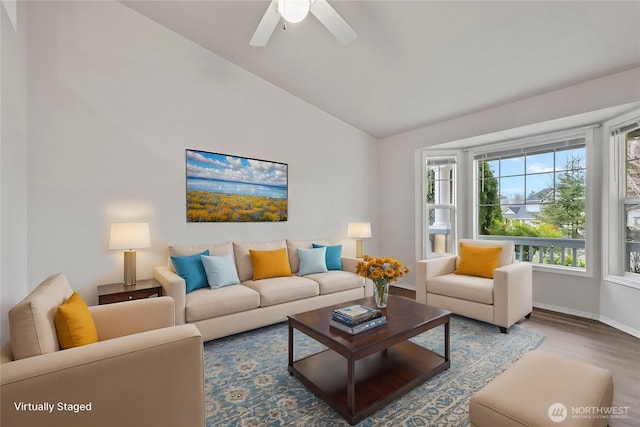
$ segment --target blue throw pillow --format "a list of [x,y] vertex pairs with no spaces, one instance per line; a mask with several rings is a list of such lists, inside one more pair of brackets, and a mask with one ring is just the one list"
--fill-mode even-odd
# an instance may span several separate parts
[[186,284],[186,294],[200,288],[208,287],[207,277],[201,259],[201,255],[209,255],[209,251],[205,250],[204,252],[188,256],[171,256],[172,262],[178,275],[184,279]]
[[202,255],[201,258],[209,285],[211,289],[215,289],[226,286],[240,284],[234,260],[232,253],[220,256],[210,256]]
[[326,257],[326,247],[321,248],[309,249],[299,248],[297,249],[299,260],[300,258],[300,263],[298,275],[303,276],[303,275],[327,272]]
[[326,264],[328,270],[342,270],[341,255],[342,245],[333,245],[331,246],[312,243],[313,248],[317,248],[326,247]]

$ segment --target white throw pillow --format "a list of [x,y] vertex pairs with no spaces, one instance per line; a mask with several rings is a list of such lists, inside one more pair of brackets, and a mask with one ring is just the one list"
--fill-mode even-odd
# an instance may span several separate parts
[[227,255],[215,256],[210,256],[202,255],[201,258],[207,277],[208,283],[211,289],[215,289],[226,286],[239,284],[240,283],[237,272],[234,259],[232,254],[225,254]]
[[308,249],[298,248],[297,250],[300,263],[298,274],[300,276],[317,273],[327,272],[326,257],[326,247],[314,249]]

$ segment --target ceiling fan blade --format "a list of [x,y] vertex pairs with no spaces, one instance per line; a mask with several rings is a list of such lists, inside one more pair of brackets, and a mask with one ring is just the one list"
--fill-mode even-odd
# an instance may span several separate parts
[[276,0],[272,0],[268,7],[255,32],[249,43],[252,46],[265,46],[279,22],[281,17],[277,10]]
[[338,40],[344,44],[346,44],[354,40],[357,36],[357,34],[351,26],[344,20],[332,6],[328,4],[326,0],[314,0],[310,6],[310,10],[313,14]]

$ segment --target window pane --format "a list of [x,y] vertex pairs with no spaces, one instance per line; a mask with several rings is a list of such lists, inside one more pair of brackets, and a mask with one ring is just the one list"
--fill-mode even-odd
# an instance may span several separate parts
[[625,212],[625,223],[626,235],[625,250],[626,254],[625,259],[625,271],[640,274],[640,205],[634,204],[625,204],[624,208]]
[[[490,171],[493,175],[494,176],[498,176],[499,172],[499,160],[491,160],[493,161],[481,162],[481,164],[485,164],[485,168],[486,167],[488,166]],[[482,177],[482,174],[478,175]]]
[[626,150],[626,198],[633,198],[640,197],[640,138],[633,135],[640,133],[640,131],[631,132],[627,135]]
[[455,188],[454,184],[455,164],[442,164],[438,165],[428,165],[427,168],[427,183],[426,183],[427,203],[440,204],[448,204],[453,202]]
[[585,148],[578,148],[576,149],[564,150],[556,152],[556,163],[555,170],[563,170],[575,168],[585,168],[586,151]]
[[584,169],[580,169],[576,170],[568,170],[556,173],[556,200],[564,203],[579,200],[584,200],[586,195],[585,193],[586,183],[586,174]]
[[554,203],[553,193],[554,185],[554,173],[544,173],[540,174],[527,175],[526,178],[527,197],[526,204]]
[[520,156],[500,160],[500,175],[503,176],[524,175],[524,157]]
[[554,170],[554,152],[549,152],[547,153],[528,155],[526,158],[527,173],[531,173],[550,172]]
[[443,253],[452,252],[452,229],[451,225],[453,209],[449,208],[428,208],[429,228],[428,237],[430,248],[432,253]]
[[501,204],[520,204],[524,203],[524,196],[525,192],[524,185],[524,176],[518,176],[514,177],[500,178],[500,192]]

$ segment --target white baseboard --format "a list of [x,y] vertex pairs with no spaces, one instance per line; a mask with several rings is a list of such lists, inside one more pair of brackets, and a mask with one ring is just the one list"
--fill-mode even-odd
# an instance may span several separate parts
[[619,330],[640,339],[640,331],[634,329],[601,315],[570,309],[563,307],[556,306],[540,303],[534,303],[533,306],[537,308],[561,313],[598,321]]
[[594,320],[600,320],[600,316],[598,314],[580,311],[571,309],[564,307],[549,305],[548,304],[533,302],[533,307],[556,312]]
[[629,327],[629,326],[620,323],[610,319],[604,316],[600,316],[599,321],[610,326],[637,338],[640,338],[640,331]]

